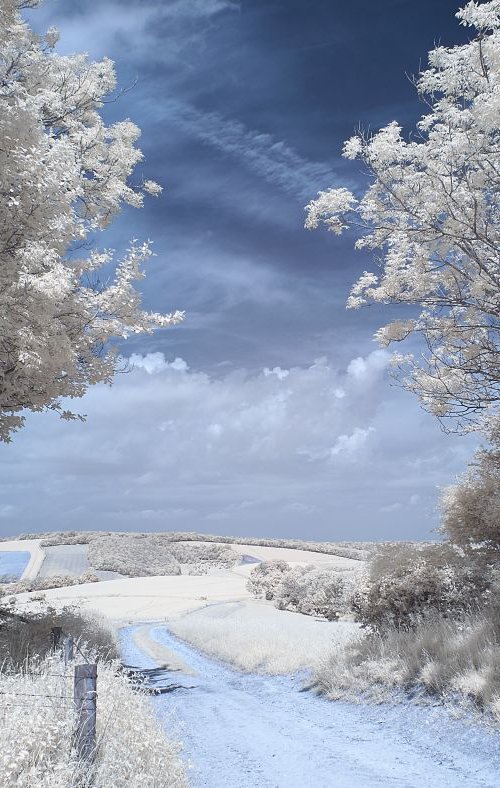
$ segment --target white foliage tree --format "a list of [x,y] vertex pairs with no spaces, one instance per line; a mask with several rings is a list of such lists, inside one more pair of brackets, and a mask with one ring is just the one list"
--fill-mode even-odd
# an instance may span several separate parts
[[498,560],[500,553],[500,419],[491,419],[487,431],[489,447],[477,449],[474,459],[469,465],[468,471],[453,485],[448,487],[443,491],[441,503],[443,517],[442,522],[442,531],[455,543],[464,547],[476,549],[485,548]]
[[[162,189],[149,179],[134,187],[128,180],[142,155],[136,144],[140,131],[130,120],[106,126],[99,113],[106,96],[116,88],[113,61],[90,62],[85,55],[60,56],[53,51],[59,36],[54,28],[41,38],[30,29],[20,15],[21,8],[37,6],[39,0],[0,0],[0,346],[0,439],[6,441],[23,422],[22,410],[58,410],[65,419],[75,417],[61,408],[61,397],[81,397],[89,385],[102,381],[110,382],[116,369],[116,356],[109,346],[109,339],[173,324],[182,319],[182,312],[165,315],[143,312],[135,282],[143,277],[142,265],[151,255],[149,244],[133,242],[124,257],[114,265],[111,251],[84,251],[91,236],[107,227],[124,204],[141,207],[144,191],[156,196]],[[98,271],[113,266],[114,276],[105,283],[99,281]]]
[[481,3],[469,2],[456,14],[462,25],[470,27],[475,35],[467,44],[448,48],[440,46],[429,53],[429,67],[421,73],[415,85],[428,107],[415,135],[405,140],[400,126],[394,121],[374,135],[358,134],[345,143],[344,157],[361,160],[372,178],[366,193],[358,197],[343,187],[322,192],[307,207],[306,227],[313,228],[323,222],[336,234],[353,225],[360,233],[355,246],[377,251],[381,258],[380,274],[365,272],[353,287],[347,306],[354,308],[367,303],[418,305],[419,311],[382,327],[375,335],[384,346],[420,334],[427,346],[423,354],[394,355],[405,386],[419,395],[424,406],[439,417],[452,417],[459,426],[478,424],[486,410],[497,407],[500,397],[500,0]]

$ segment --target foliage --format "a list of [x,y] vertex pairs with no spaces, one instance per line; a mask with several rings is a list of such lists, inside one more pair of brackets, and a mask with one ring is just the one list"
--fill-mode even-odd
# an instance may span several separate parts
[[262,597],[268,600],[272,600],[276,593],[278,587],[283,580],[284,576],[288,574],[291,568],[287,562],[279,560],[261,562],[251,571],[249,579],[247,583],[247,590],[257,597]]
[[4,580],[4,585],[0,585],[0,597],[7,595],[46,590],[53,588],[58,588],[75,585],[98,582],[99,578],[95,573],[88,571],[77,577],[70,575],[53,575],[45,577],[37,577],[32,579],[18,580],[7,584]]
[[143,538],[136,536],[104,536],[91,542],[88,549],[88,558],[93,569],[113,571],[132,577],[166,575],[179,575],[181,571],[180,565],[171,552],[168,544],[164,544],[160,539],[153,535]]
[[332,699],[358,699],[362,696],[378,702],[398,697],[393,690],[406,690],[402,698],[406,700],[409,691],[420,698],[437,695],[453,701],[468,702],[489,713],[500,724],[500,612],[497,606],[489,606],[479,613],[465,615],[459,620],[436,618],[424,621],[412,631],[389,626],[381,633],[373,633],[354,639],[342,649],[336,649],[320,662],[315,678],[315,688]]
[[318,568],[313,565],[292,567],[285,561],[264,561],[252,570],[246,587],[255,597],[263,597],[267,600],[274,600],[275,607],[281,610],[290,610],[308,615],[322,616],[329,620],[335,620],[341,615],[350,612],[350,601],[355,588],[359,573],[354,571],[340,571],[334,568]]
[[482,411],[500,400],[500,54],[500,3],[496,0],[481,3],[469,2],[456,14],[462,24],[473,29],[476,38],[465,44],[448,48],[440,45],[429,53],[429,67],[420,74],[415,85],[429,109],[418,124],[417,133],[405,141],[401,127],[394,121],[373,135],[358,134],[345,143],[344,157],[360,160],[371,176],[371,185],[360,199],[343,187],[323,192],[308,207],[307,227],[314,228],[322,221],[337,235],[350,225],[362,230],[356,247],[376,250],[382,259],[381,275],[365,272],[354,286],[347,305],[354,309],[365,303],[419,305],[420,313],[416,318],[413,311],[381,328],[375,335],[384,346],[420,334],[428,352],[395,356],[405,386],[418,394],[425,408],[440,417],[457,417],[459,426],[479,420]]
[[277,589],[274,598],[276,607],[283,610],[294,610],[303,614],[321,616],[329,620],[335,620],[340,616],[351,611],[351,597],[354,592],[359,573],[346,571],[342,572],[332,568],[317,568],[313,566],[305,567],[295,567],[286,574]]
[[0,784],[6,788],[64,788],[70,785],[99,788],[117,788],[142,785],[160,788],[184,788],[187,784],[179,757],[179,746],[166,738],[154,717],[147,698],[132,689],[128,680],[117,672],[117,666],[102,661],[98,663],[97,757],[94,769],[88,762],[76,760],[71,741],[75,725],[75,715],[72,699],[73,674],[71,669],[65,669],[58,654],[40,661],[26,663],[19,672],[0,672],[0,685],[3,701],[2,755],[0,759]]
[[88,557],[93,569],[104,569],[118,572],[130,576],[176,575],[181,573],[181,565],[187,569],[189,574],[203,574],[212,569],[233,567],[239,560],[239,555],[226,546],[218,544],[185,544],[165,539],[163,534],[110,534],[106,536],[95,535],[89,544]]
[[[260,546],[265,546],[308,551],[331,555],[335,555],[361,561],[366,560],[376,549],[379,543],[369,542],[320,542],[304,540],[251,537],[225,536],[192,532],[160,532],[156,534],[165,541],[172,542],[215,542],[225,544],[240,544]],[[68,531],[63,532],[23,533],[18,536],[0,537],[0,541],[16,539],[24,540],[43,539],[42,547],[46,540],[51,540],[46,546],[52,546],[60,544],[87,544],[96,537],[114,535],[109,531],[88,531],[82,532]],[[116,534],[128,535],[121,532],[114,532]]]
[[470,465],[468,471],[456,484],[445,489],[442,496],[441,504],[443,517],[441,529],[453,542],[469,549],[490,549],[497,559],[500,548],[500,420],[492,419],[489,426],[488,435],[491,444],[489,448],[481,448],[476,452],[475,459]]
[[[88,242],[111,222],[125,204],[140,208],[145,191],[156,195],[161,189],[150,180],[134,187],[128,181],[142,155],[136,144],[140,130],[128,120],[106,126],[99,111],[117,84],[112,60],[92,62],[83,54],[61,56],[54,51],[59,32],[52,28],[42,37],[32,32],[20,16],[21,0],[0,0],[0,141],[0,163],[2,199],[0,222],[0,311],[2,318],[2,342],[0,348],[0,440],[9,441],[12,432],[24,424],[21,410],[57,410],[65,420],[76,416],[61,408],[61,397],[81,397],[89,385],[102,381],[110,382],[116,369],[116,358],[108,340],[178,323],[183,313],[165,315],[143,312],[135,282],[143,277],[142,266],[152,254],[149,244],[132,241],[129,249],[116,265],[110,250],[87,252]],[[99,270],[115,265],[115,278],[99,277]],[[39,4],[30,0],[30,8]]]
[[168,543],[168,549],[175,559],[184,566],[188,565],[192,566],[192,573],[202,574],[204,569],[219,568],[230,568],[239,562],[240,558],[238,554],[229,547],[219,544],[200,544],[192,543],[186,544],[177,542],[175,543]]
[[391,627],[406,629],[414,628],[427,618],[437,615],[453,618],[482,606],[488,598],[489,590],[494,579],[494,573],[481,555],[471,556],[448,544],[419,547],[402,545],[383,549],[372,562],[352,600],[352,606],[357,619],[362,625],[381,631]]
[[[59,532],[41,539],[40,546],[43,547],[47,547],[63,545],[88,544],[92,541],[99,532],[81,532],[72,531],[68,532]],[[101,532],[100,535],[109,535],[109,532]],[[27,538],[37,538],[36,535],[31,535]],[[39,539],[41,535],[39,533],[38,537]]]
[[57,610],[44,604],[36,609],[33,605],[19,613],[19,605],[14,597],[10,607],[11,615],[4,618],[4,614],[10,609],[4,606],[0,614],[1,625],[0,630],[0,664],[12,670],[18,670],[28,661],[46,657],[51,649],[51,629],[58,626],[66,633],[72,635],[77,643],[86,643],[99,658],[112,659],[118,658],[119,654],[116,636],[106,620],[96,613],[83,613],[68,605]]

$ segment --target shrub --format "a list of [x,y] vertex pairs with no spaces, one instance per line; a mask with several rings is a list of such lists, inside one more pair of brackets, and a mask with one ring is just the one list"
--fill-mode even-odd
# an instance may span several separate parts
[[285,575],[289,574],[291,567],[286,561],[279,560],[261,562],[251,571],[247,585],[247,590],[257,597],[262,597],[268,600],[272,600]]
[[285,561],[269,561],[260,564],[252,570],[247,586],[248,590],[258,597],[263,597],[268,600],[273,600],[277,609],[294,611],[309,615],[317,615],[333,620],[350,611],[350,600],[355,588],[359,573],[352,571],[342,571],[332,568],[317,568],[312,565],[291,568]]
[[88,550],[88,557],[93,569],[113,571],[133,577],[167,575],[179,575],[181,571],[180,564],[172,554],[170,546],[154,535],[148,535],[143,537],[120,535],[112,535],[99,538],[90,542]]
[[30,579],[20,580],[16,582],[12,582],[7,585],[0,586],[0,596],[23,593],[25,592],[42,591],[50,589],[81,584],[99,582],[99,577],[90,570],[77,577],[68,575],[55,575]]
[[187,544],[179,543],[169,543],[168,550],[174,557],[178,561],[184,565],[196,565],[198,569],[203,569],[199,565],[205,564],[210,568],[218,567],[221,568],[229,568],[240,562],[240,557],[236,552],[226,545],[213,543],[214,544],[205,544],[191,543]]
[[17,669],[28,661],[38,658],[44,658],[51,649],[51,631],[53,627],[61,627],[64,633],[71,635],[77,643],[86,643],[99,658],[114,659],[120,657],[116,636],[106,619],[94,612],[87,612],[83,614],[76,608],[69,606],[56,610],[48,605],[38,610],[23,610],[21,615],[15,606],[11,606],[0,611],[0,665],[8,666],[12,669]]
[[340,572],[332,568],[317,568],[311,566],[292,568],[283,578],[275,593],[275,606],[281,609],[293,610],[308,615],[315,615],[324,617],[329,620],[336,620],[340,615],[350,612],[351,599],[356,583],[358,573],[350,572]]
[[455,616],[480,607],[486,601],[493,578],[491,567],[478,555],[471,557],[458,548],[448,544],[418,547],[404,544],[383,549],[372,562],[352,602],[356,619],[363,625],[380,631],[388,627],[413,628],[430,615]]
[[467,614],[457,621],[436,616],[409,630],[389,626],[383,633],[371,632],[351,642],[342,650],[336,649],[322,660],[316,672],[315,683],[317,689],[331,698],[359,699],[360,693],[373,700],[379,701],[391,698],[395,689],[409,690],[421,696],[436,695],[459,701],[468,700],[482,709],[489,711],[500,723],[500,610],[498,604],[486,607],[481,613]]

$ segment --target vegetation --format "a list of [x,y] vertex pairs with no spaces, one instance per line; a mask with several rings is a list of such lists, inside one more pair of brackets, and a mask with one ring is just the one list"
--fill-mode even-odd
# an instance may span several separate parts
[[177,575],[181,574],[180,564],[168,548],[166,544],[154,536],[143,538],[136,536],[116,536],[112,535],[94,539],[89,545],[88,557],[93,569],[113,571],[126,575],[135,577],[161,575]]
[[431,614],[452,618],[483,607],[490,594],[495,575],[494,566],[490,565],[485,556],[477,554],[471,555],[451,544],[418,547],[403,545],[382,549],[371,563],[351,601],[351,605],[357,619],[363,626],[380,631],[388,627],[403,629],[415,628]]
[[[456,14],[462,25],[472,29],[473,40],[450,48],[438,46],[429,53],[429,65],[418,77],[415,84],[427,110],[407,140],[400,125],[395,120],[374,134],[357,134],[344,144],[344,157],[361,161],[370,178],[370,186],[360,198],[344,188],[329,189],[308,205],[307,227],[313,228],[323,221],[337,235],[351,225],[358,230],[357,248],[374,249],[380,262],[380,274],[365,271],[352,289],[347,305],[353,309],[368,303],[401,305],[402,316],[377,331],[376,337],[384,347],[402,342],[411,336],[422,339],[423,350],[396,355],[394,360],[406,388],[418,394],[423,406],[441,419],[447,418],[460,428],[466,423],[479,428],[492,416],[491,406],[500,403],[500,291],[498,273],[500,266],[500,226],[497,197],[500,183],[498,142],[500,101],[498,86],[500,79],[500,14],[497,0],[483,3],[469,2]],[[420,313],[406,313],[406,305],[416,306]]]
[[54,575],[46,577],[39,577],[32,579],[28,579],[11,582],[0,586],[0,597],[8,595],[12,595],[26,592],[41,591],[47,590],[53,588],[58,588],[75,585],[98,582],[100,578],[90,570],[77,577],[70,575]]
[[278,560],[261,563],[252,570],[246,588],[257,597],[273,600],[276,607],[281,610],[289,610],[309,615],[321,616],[329,620],[335,620],[341,615],[350,612],[352,605],[351,601],[360,573],[352,570],[340,570],[333,568],[317,568],[313,565],[292,567],[284,561]]
[[[89,386],[101,381],[110,382],[119,364],[108,340],[178,323],[183,315],[179,312],[163,315],[143,311],[136,282],[143,277],[142,265],[152,256],[149,244],[133,242],[118,264],[109,250],[88,249],[85,241],[109,225],[125,204],[141,208],[145,194],[158,195],[162,188],[148,178],[133,186],[129,180],[143,155],[136,145],[141,130],[127,119],[107,127],[99,111],[116,86],[114,63],[108,58],[92,63],[85,54],[59,55],[54,49],[60,35],[54,27],[40,37],[22,20],[20,8],[38,6],[38,0],[25,3],[2,0],[0,7],[0,74],[5,100],[0,122],[0,164],[4,196],[1,208],[1,301],[3,342],[0,351],[0,440],[10,441],[12,433],[24,424],[23,410],[57,410],[65,420],[77,417],[61,407],[61,397],[81,397]],[[99,279],[98,270],[115,268],[114,276]]]
[[[104,787],[134,785],[153,785],[159,788],[183,788],[187,784],[179,757],[179,746],[167,739],[154,717],[146,699],[120,671],[116,638],[103,620],[95,616],[84,616],[69,608],[56,612],[46,607],[37,614],[11,619],[0,628],[0,691],[2,695],[2,757],[0,761],[0,784],[8,788],[65,788],[69,785]],[[72,739],[75,726],[75,713],[72,699],[73,685],[72,665],[65,667],[59,653],[50,653],[50,633],[52,626],[60,626],[77,639],[76,661],[98,661],[98,691],[97,744],[95,764],[76,760]]]

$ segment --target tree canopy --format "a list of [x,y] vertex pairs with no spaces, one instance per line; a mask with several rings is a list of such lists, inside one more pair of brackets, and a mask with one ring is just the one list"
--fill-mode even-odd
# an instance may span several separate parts
[[415,85],[428,110],[419,123],[415,134],[405,138],[401,126],[394,121],[373,135],[357,134],[345,143],[344,157],[363,161],[371,180],[365,194],[357,195],[345,188],[335,188],[322,192],[306,208],[308,229],[323,223],[337,235],[354,226],[360,234],[355,246],[377,251],[380,256],[380,273],[364,272],[352,289],[348,304],[351,309],[367,303],[414,305],[420,307],[380,328],[375,337],[386,347],[418,334],[425,340],[425,352],[395,353],[394,360],[404,385],[418,394],[425,408],[441,418],[450,417],[459,428],[479,425],[484,415],[498,405],[500,398],[500,0],[482,3],[470,2],[456,14],[461,24],[471,28],[475,36],[466,44],[452,47],[437,46],[429,55],[429,67],[419,75]]
[[[0,439],[6,441],[24,422],[23,410],[57,409],[65,419],[75,416],[62,408],[61,397],[81,397],[89,385],[102,381],[110,382],[116,369],[116,356],[108,340],[175,324],[182,319],[182,312],[163,315],[144,311],[136,284],[143,276],[142,265],[152,254],[149,243],[131,241],[129,250],[115,263],[112,251],[88,246],[98,232],[106,228],[124,205],[141,207],[145,192],[157,196],[162,188],[150,179],[134,185],[129,180],[142,155],[136,144],[141,130],[128,120],[106,126],[99,111],[117,84],[112,60],[92,62],[83,53],[64,57],[54,52],[59,32],[51,28],[43,37],[34,33],[20,15],[21,8],[38,6],[37,0],[0,0]],[[103,267],[115,273],[102,282],[98,274]]]

